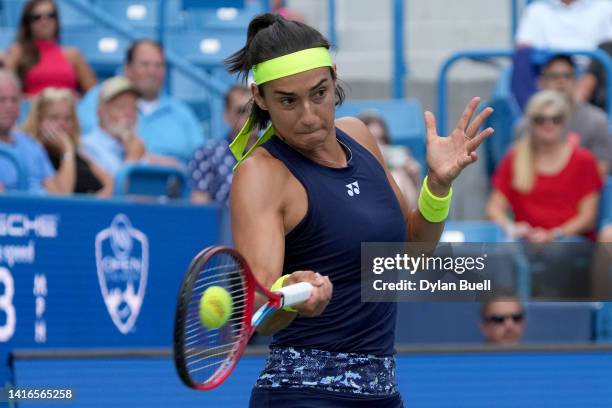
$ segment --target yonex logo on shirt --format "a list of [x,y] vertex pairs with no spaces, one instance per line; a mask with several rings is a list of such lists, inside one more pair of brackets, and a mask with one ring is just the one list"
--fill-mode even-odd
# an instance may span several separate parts
[[359,186],[357,181],[356,181],[349,184],[346,184],[347,190],[348,195],[352,197],[352,196],[360,194],[360,191]]

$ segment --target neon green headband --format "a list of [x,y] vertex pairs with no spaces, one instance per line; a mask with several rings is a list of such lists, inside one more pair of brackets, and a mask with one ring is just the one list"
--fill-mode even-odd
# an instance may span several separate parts
[[[317,47],[303,50],[271,59],[255,65],[253,68],[253,74],[256,85],[261,85],[267,82],[317,68],[329,66],[333,66],[329,51],[323,47]],[[267,128],[263,135],[259,137],[256,143],[245,153],[247,144],[254,125],[250,116],[239,133],[229,147],[237,161],[234,170],[249,156],[256,147],[260,146],[270,139],[274,133],[272,125]]]
[[322,46],[317,48],[311,48],[274,58],[260,63],[253,66],[253,74],[255,83],[258,85],[277,79],[303,72],[313,69],[328,66],[332,66],[331,58],[328,50]]

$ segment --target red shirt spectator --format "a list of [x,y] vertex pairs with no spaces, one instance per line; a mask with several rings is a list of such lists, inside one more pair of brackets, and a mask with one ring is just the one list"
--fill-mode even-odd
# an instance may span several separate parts
[[[589,194],[601,190],[602,184],[595,158],[588,150],[575,146],[567,164],[559,173],[552,175],[536,174],[533,190],[525,193],[517,191],[512,185],[512,168],[514,161],[514,150],[509,151],[500,164],[493,177],[493,186],[502,193],[510,203],[516,222],[526,222],[532,226],[548,229],[556,228],[569,219],[577,215],[579,202]],[[592,230],[584,234],[594,240],[594,231]]]

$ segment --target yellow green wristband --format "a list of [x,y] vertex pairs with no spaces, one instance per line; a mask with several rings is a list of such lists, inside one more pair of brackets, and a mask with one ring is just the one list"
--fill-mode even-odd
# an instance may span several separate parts
[[420,193],[418,203],[418,207],[422,215],[427,221],[435,223],[444,221],[448,216],[452,195],[452,187],[448,194],[444,197],[435,196],[428,188],[428,179],[427,175],[424,179]]
[[[277,279],[270,289],[271,292],[277,291],[284,286],[284,281],[291,275],[282,275],[281,277]],[[297,310],[292,307],[288,306],[286,306],[281,309],[283,310],[291,312],[296,312],[297,314]]]

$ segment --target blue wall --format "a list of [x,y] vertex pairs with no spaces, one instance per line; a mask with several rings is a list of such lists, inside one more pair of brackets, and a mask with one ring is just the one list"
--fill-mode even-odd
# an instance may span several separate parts
[[[612,351],[536,352],[435,353],[423,355],[403,355],[398,358],[398,382],[406,407],[501,408],[519,407],[540,408],[578,407],[591,408],[609,408],[612,399]],[[263,364],[263,357],[244,357],[228,381],[216,389],[208,392],[193,391],[180,384],[170,358],[138,359],[24,360],[16,364],[17,382],[18,386],[35,386],[72,387],[76,395],[73,407],[112,407],[116,408],[144,406],[151,407],[219,407],[230,408],[247,406],[251,388]],[[36,404],[42,408],[46,404]]]
[[[220,211],[216,208],[75,199],[45,199],[2,197],[0,201],[0,358],[5,361],[7,353],[13,349],[31,348],[98,347],[170,347],[176,296],[182,278],[192,257],[205,247],[216,243],[220,235]],[[129,286],[133,287],[133,295],[129,296]]]

